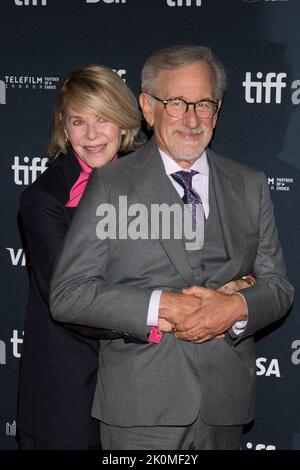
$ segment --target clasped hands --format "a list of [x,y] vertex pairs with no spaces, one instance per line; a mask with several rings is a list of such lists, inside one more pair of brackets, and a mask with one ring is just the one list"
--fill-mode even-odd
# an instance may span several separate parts
[[184,289],[180,292],[174,292],[164,291],[161,295],[159,311],[159,316],[158,329],[163,332],[175,334],[178,339],[189,341],[195,343],[201,343],[215,338],[218,339],[223,338],[226,331],[230,328],[238,321],[247,318],[247,307],[246,303],[240,295],[231,295],[243,287],[237,285],[234,280],[217,290],[196,286]]

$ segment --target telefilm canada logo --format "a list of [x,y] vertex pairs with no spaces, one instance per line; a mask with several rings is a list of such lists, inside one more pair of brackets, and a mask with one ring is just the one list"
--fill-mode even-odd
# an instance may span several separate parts
[[6,104],[6,85],[4,81],[2,80],[0,80],[0,104]]
[[53,76],[36,76],[14,75],[5,75],[2,81],[4,81],[6,88],[17,89],[45,90],[56,90],[61,77]]

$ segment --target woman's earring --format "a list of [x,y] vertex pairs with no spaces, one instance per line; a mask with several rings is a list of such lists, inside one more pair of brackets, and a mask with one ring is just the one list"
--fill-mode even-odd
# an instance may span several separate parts
[[66,146],[70,145],[70,141],[66,133],[65,132],[65,136],[64,141]]

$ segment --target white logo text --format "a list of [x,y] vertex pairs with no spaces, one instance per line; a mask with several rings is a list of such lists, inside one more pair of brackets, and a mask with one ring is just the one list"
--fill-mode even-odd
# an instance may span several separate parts
[[30,160],[28,156],[23,158],[24,163],[22,165],[20,162],[20,157],[15,155],[14,159],[14,163],[11,168],[13,169],[14,173],[14,181],[16,185],[26,185],[30,184],[36,180],[37,176],[45,171],[47,167],[48,158],[44,158],[36,157],[32,158],[31,164],[29,164]]

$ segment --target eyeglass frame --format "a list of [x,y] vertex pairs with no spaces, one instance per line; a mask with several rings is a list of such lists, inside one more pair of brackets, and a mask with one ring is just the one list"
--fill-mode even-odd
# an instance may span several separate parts
[[186,109],[182,116],[177,116],[181,117],[185,115],[188,111],[190,105],[193,105],[194,111],[197,116],[199,116],[198,115],[195,108],[198,103],[204,102],[208,102],[214,104],[216,108],[213,114],[206,118],[212,118],[216,113],[218,111],[219,103],[213,100],[209,99],[205,99],[199,100],[195,102],[189,102],[184,99],[180,97],[165,99],[164,100],[154,95],[150,94],[148,95],[150,96],[163,104],[165,109],[167,113],[170,117],[177,117],[170,115],[167,109],[167,104],[170,102],[174,101],[179,100],[185,103],[186,107]]

